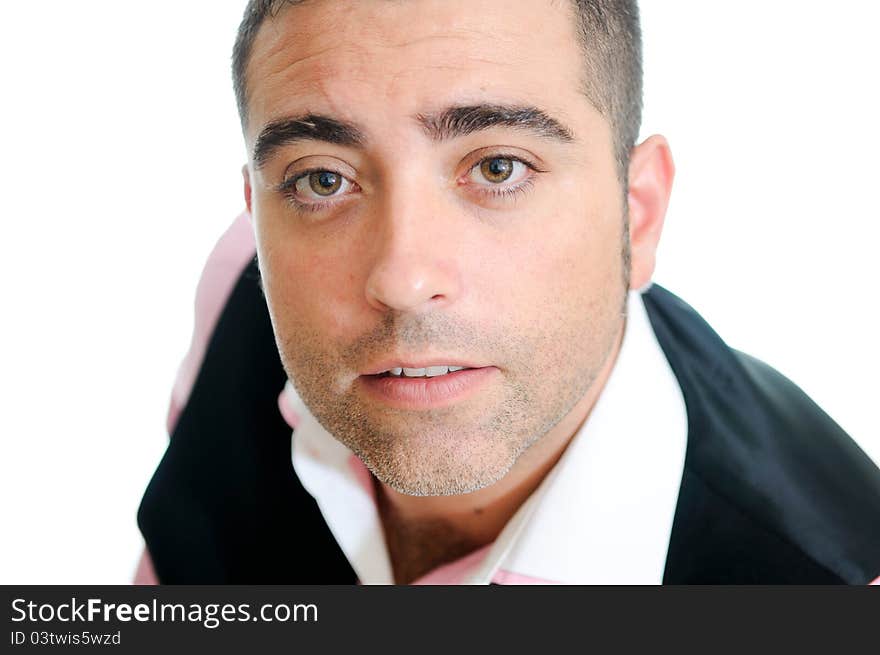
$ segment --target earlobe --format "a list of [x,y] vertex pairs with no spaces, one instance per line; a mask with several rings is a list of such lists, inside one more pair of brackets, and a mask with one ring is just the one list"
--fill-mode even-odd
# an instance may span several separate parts
[[657,250],[671,193],[675,173],[675,169],[669,144],[663,136],[655,135],[633,148],[630,157],[628,199],[631,256],[630,289],[640,289],[649,283],[654,272]]
[[249,216],[252,216],[252,190],[249,171],[247,164],[242,167],[242,171],[244,186],[244,193],[247,212]]

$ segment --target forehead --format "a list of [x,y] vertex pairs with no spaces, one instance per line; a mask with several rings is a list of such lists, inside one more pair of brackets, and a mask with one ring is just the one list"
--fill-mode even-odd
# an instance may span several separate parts
[[262,125],[286,116],[316,111],[365,124],[369,128],[389,125],[405,116],[430,112],[446,106],[490,101],[541,107],[564,117],[572,111],[571,104],[588,106],[582,94],[583,57],[571,3],[563,0],[509,0],[499,3],[482,3],[471,0],[366,0],[352,3],[333,0],[309,0],[287,8],[264,23],[257,34],[247,69],[249,118],[246,136],[250,142]]

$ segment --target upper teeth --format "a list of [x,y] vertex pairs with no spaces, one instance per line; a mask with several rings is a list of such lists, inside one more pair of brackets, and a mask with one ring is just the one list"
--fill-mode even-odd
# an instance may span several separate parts
[[432,366],[424,368],[393,368],[387,371],[391,375],[395,376],[416,377],[433,377],[448,374],[446,373],[462,370],[467,367],[457,366]]

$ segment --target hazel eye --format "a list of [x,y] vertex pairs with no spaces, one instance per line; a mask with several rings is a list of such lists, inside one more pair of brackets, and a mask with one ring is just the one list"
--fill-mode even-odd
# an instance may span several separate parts
[[527,166],[521,161],[508,157],[490,157],[479,162],[471,171],[470,177],[473,181],[485,186],[487,181],[490,185],[497,185],[507,182],[518,182],[527,172]]
[[324,198],[337,195],[340,190],[347,190],[351,183],[343,176],[332,171],[325,170],[311,172],[303,175],[297,179],[294,186],[297,193],[301,196],[307,198]]
[[509,159],[499,158],[483,161],[480,167],[481,172],[488,181],[496,183],[504,182],[510,177],[513,172],[513,161]]

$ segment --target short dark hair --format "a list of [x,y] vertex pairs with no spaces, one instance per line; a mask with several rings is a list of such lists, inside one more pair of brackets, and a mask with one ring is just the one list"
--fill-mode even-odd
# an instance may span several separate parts
[[[597,110],[609,121],[612,131],[619,176],[626,186],[629,154],[639,135],[642,109],[642,52],[640,22],[637,0],[571,0],[577,15],[586,64],[583,92]],[[247,105],[248,97],[246,71],[257,32],[266,20],[278,14],[285,6],[300,4],[304,0],[249,0],[247,4],[234,47],[232,62],[233,83],[242,125],[246,124],[248,116]]]

